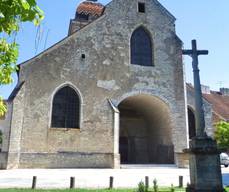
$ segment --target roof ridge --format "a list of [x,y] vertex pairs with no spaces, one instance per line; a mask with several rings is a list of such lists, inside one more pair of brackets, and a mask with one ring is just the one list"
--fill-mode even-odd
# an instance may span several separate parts
[[176,17],[171,13],[157,0],[153,0],[158,7],[159,7],[161,11],[174,20],[176,20]]

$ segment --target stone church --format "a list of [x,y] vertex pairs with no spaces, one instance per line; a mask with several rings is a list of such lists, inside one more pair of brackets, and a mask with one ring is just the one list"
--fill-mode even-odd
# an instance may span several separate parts
[[[119,168],[123,164],[174,164],[179,167],[183,167],[188,164],[188,157],[182,151],[187,148],[190,135],[194,135],[194,93],[192,88],[186,89],[182,56],[182,42],[177,36],[175,30],[175,17],[170,13],[156,0],[113,0],[105,6],[94,0],[84,0],[76,9],[75,18],[70,21],[69,32],[67,37],[33,58],[19,65],[18,78],[18,83],[7,101],[8,111],[0,123],[3,135],[0,157],[0,167],[9,169],[14,168]],[[211,105],[205,100],[207,132],[211,135]]]

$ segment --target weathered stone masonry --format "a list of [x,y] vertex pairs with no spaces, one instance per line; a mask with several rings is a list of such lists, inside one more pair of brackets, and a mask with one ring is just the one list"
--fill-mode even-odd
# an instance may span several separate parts
[[[151,135],[150,143],[157,134],[160,139],[154,144],[160,146],[172,146],[174,161],[178,166],[184,166],[184,158],[183,149],[187,148],[188,143],[185,86],[183,66],[181,54],[182,43],[176,35],[174,26],[175,18],[155,0],[141,0],[145,5],[145,13],[138,13],[138,0],[114,0],[105,7],[103,15],[34,58],[20,65],[19,85],[24,82],[13,101],[12,119],[10,125],[9,144],[6,148],[8,153],[7,168],[32,168],[37,167],[41,168],[74,167],[102,167],[119,168],[120,164],[119,144],[120,128],[119,120],[122,116],[121,103],[131,108],[132,112],[137,110],[148,122]],[[57,128],[51,128],[52,101],[56,91],[64,86],[69,86],[76,90],[80,98],[80,125],[79,129]],[[142,27],[149,33],[153,43],[153,60],[154,66],[149,67],[130,64],[130,43],[131,35],[138,27]],[[134,141],[139,148],[143,143],[134,136]],[[151,143],[152,151],[160,149]],[[151,161],[147,158],[138,161]],[[152,127],[155,122],[158,127]],[[142,124],[139,119],[137,123]]]

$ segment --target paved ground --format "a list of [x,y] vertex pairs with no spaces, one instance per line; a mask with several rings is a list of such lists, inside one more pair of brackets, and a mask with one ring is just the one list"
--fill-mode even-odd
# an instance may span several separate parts
[[[155,177],[158,182],[159,186],[169,186],[172,184],[176,186],[178,185],[179,176],[184,176],[184,185],[189,181],[189,169],[179,169],[175,167],[127,167],[130,169],[64,169],[28,169],[6,170],[0,170],[0,188],[10,188],[14,187],[27,188],[31,187],[32,179],[33,176],[37,176],[37,188],[69,188],[70,177],[74,176],[76,180],[76,187],[85,188],[107,188],[109,185],[109,177],[112,176],[114,177],[114,187],[119,188],[123,188],[136,187],[141,180],[144,181],[145,176],[149,176],[150,180],[150,184],[151,186]],[[229,168],[222,168],[223,178],[224,185],[229,185]]]

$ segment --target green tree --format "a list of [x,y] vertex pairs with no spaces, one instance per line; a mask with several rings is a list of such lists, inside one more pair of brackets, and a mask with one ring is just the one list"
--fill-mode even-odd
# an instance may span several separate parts
[[[36,0],[0,0],[0,85],[9,84],[12,82],[11,74],[17,70],[17,66],[16,64],[18,56],[18,45],[15,40],[16,33],[20,30],[21,23],[26,22],[32,22],[36,25],[39,25],[44,16],[43,12],[37,5]],[[0,116],[6,112],[6,106],[4,105],[2,97],[0,97]]]
[[228,123],[224,121],[221,121],[217,123],[216,126],[215,138],[219,147],[221,148],[225,148],[229,149],[229,123]]

